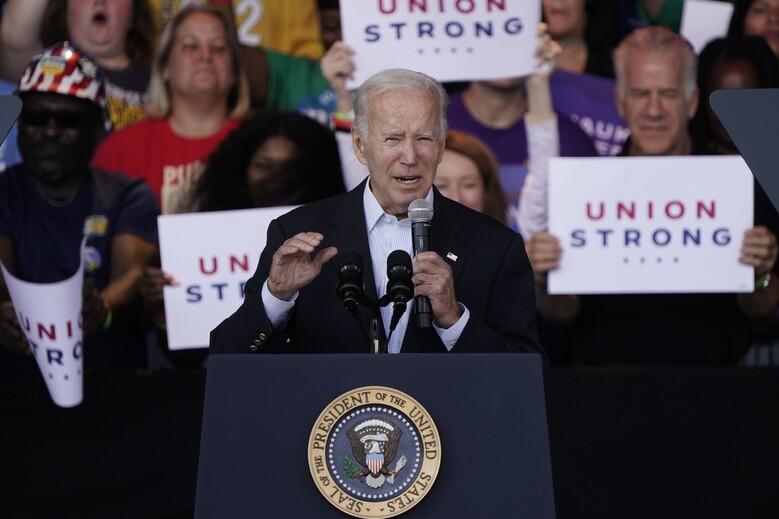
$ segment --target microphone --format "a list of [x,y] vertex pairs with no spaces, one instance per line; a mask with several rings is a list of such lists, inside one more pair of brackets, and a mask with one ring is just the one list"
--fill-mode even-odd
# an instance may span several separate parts
[[389,301],[393,302],[393,311],[389,327],[390,333],[394,330],[407,307],[407,303],[413,296],[412,268],[411,259],[408,253],[403,250],[396,250],[389,254],[387,262],[387,270],[388,280],[386,293]]
[[[429,250],[429,244],[430,224],[434,213],[432,205],[426,199],[418,199],[411,202],[408,209],[408,213],[409,217],[412,221],[412,239],[414,255]],[[425,296],[419,296],[415,298],[415,311],[417,318],[417,326],[420,328],[430,328],[432,325],[432,315],[431,304],[429,298]]]
[[336,287],[336,293],[339,299],[343,301],[345,308],[351,312],[355,312],[359,302],[363,300],[364,293],[363,274],[363,260],[360,254],[355,251],[346,251],[339,255],[337,264],[338,276],[338,281]]

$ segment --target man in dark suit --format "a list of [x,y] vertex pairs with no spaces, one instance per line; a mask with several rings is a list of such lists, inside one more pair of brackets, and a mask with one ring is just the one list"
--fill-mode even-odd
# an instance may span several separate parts
[[[372,310],[360,307],[361,326],[335,297],[338,274],[333,259],[339,251],[353,250],[371,261],[365,261],[365,294],[374,300],[385,293],[387,256],[394,250],[412,251],[412,236],[408,208],[412,201],[425,198],[434,207],[429,251],[415,255],[413,262],[414,295],[429,297],[433,320],[432,328],[419,328],[409,316],[414,311],[411,303],[386,345],[389,352],[542,352],[537,335],[533,274],[520,237],[493,219],[444,198],[432,185],[443,152],[446,133],[446,94],[439,83],[423,74],[394,68],[372,76],[359,88],[356,99],[353,144],[357,158],[369,168],[370,177],[349,193],[301,207],[272,222],[257,270],[246,286],[244,303],[211,333],[211,353],[266,352],[286,351],[312,353],[347,352],[369,352],[371,343],[366,329]],[[382,342],[387,339],[390,308],[382,310],[380,331]]]

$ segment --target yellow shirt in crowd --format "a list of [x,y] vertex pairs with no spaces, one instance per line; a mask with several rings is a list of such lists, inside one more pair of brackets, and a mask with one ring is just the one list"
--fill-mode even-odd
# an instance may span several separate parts
[[[297,56],[305,56],[315,60],[323,56],[323,47],[320,39],[318,11],[315,0],[232,0],[239,40],[246,46],[258,46]],[[169,20],[178,7],[198,0],[148,0],[156,17],[157,23],[161,30]]]

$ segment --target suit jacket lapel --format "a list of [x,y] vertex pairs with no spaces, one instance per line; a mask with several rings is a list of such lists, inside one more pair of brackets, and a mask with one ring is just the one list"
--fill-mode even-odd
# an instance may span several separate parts
[[[378,299],[375,285],[369,244],[365,220],[365,214],[363,204],[363,197],[366,180],[346,194],[341,205],[332,217],[332,224],[334,231],[331,236],[325,236],[326,246],[336,246],[339,253],[348,250],[353,250],[359,253],[363,259],[363,278],[365,289],[365,295],[373,301]],[[361,304],[359,309],[362,322],[368,326],[373,315],[373,310]],[[383,323],[379,312],[379,330],[384,344],[386,341]],[[330,260],[328,268],[336,269],[336,261]]]
[[439,254],[452,268],[455,285],[465,264],[469,251],[466,245],[460,241],[459,236],[461,228],[460,222],[452,216],[452,205],[456,203],[445,197],[435,190],[434,209],[441,216],[438,220],[435,213],[431,227],[431,249]]

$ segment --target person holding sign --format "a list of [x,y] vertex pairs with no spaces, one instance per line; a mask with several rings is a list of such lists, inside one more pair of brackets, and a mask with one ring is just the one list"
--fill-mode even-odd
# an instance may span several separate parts
[[557,68],[579,74],[593,74],[613,78],[613,66],[610,53],[615,42],[616,22],[614,14],[614,6],[602,0],[542,0],[543,18],[548,25],[550,34],[563,47]]
[[[490,147],[498,159],[501,184],[508,197],[508,201],[515,209],[519,204],[519,194],[527,173],[527,132],[524,117],[528,109],[526,86],[527,76],[495,80],[470,82],[464,91],[454,94],[447,113],[450,127],[475,135]],[[564,156],[596,156],[597,152],[591,138],[575,123],[565,116],[556,119],[560,152]],[[540,24],[539,37],[543,39],[546,32],[546,24]]]
[[418,320],[408,318],[416,304],[408,304],[388,342],[390,313],[380,312],[378,337],[389,352],[543,352],[537,339],[535,299],[532,272],[520,237],[496,220],[443,197],[432,185],[443,152],[446,133],[446,94],[439,82],[421,73],[392,68],[371,76],[356,92],[353,151],[368,168],[370,177],[350,192],[296,209],[269,224],[267,243],[254,276],[247,282],[244,303],[211,333],[211,353],[276,352],[288,349],[297,353],[370,353],[372,344],[366,322],[358,322],[372,314],[368,308],[355,319],[335,295],[340,273],[333,260],[340,251],[364,258],[364,295],[374,302],[385,293],[388,255],[396,251],[412,252],[412,227],[408,208],[413,202],[431,205],[429,250],[418,252],[413,261],[414,296],[428,297],[432,315],[432,327],[418,326]]
[[[261,113],[248,120],[226,137],[211,156],[203,174],[194,186],[187,208],[193,212],[230,211],[244,209],[300,205],[345,192],[337,147],[332,131],[307,116],[291,111]],[[141,291],[147,309],[158,329],[158,344],[168,346],[168,325],[164,304],[164,287],[179,284],[173,272],[166,272],[158,267],[148,267],[141,281]],[[163,354],[176,367],[199,366],[207,350],[171,351],[168,347],[162,347]],[[163,254],[166,245],[163,239]]]
[[[85,368],[144,368],[146,364],[146,342],[138,289],[141,273],[158,253],[156,223],[159,207],[150,188],[141,181],[89,167],[89,161],[108,120],[103,78],[96,64],[75,47],[65,43],[50,48],[33,58],[21,78],[17,91],[24,103],[19,123],[19,145],[23,163],[0,174],[0,259],[11,274],[25,281],[36,283],[54,283],[69,278],[83,265],[85,272],[84,294],[81,325],[85,334],[84,362]],[[21,353],[29,353],[29,347],[19,328],[20,324],[28,329],[36,324],[17,317],[4,284],[0,283],[2,310],[0,317],[0,345]],[[33,365],[32,359],[6,358],[0,363],[6,368],[23,364]],[[83,259],[80,253],[82,239],[87,239]]]
[[[741,294],[551,295],[546,291],[547,272],[558,267],[563,250],[558,239],[541,226],[533,229],[527,243],[528,254],[534,266],[540,311],[549,321],[572,325],[572,356],[575,363],[587,365],[606,364],[678,365],[687,364],[731,364],[737,362],[750,347],[754,322],[773,318],[779,303],[779,287],[771,279],[777,256],[777,239],[765,226],[759,225],[747,231],[742,242],[740,262],[755,267],[755,291]],[[700,154],[688,131],[688,124],[698,106],[698,90],[696,86],[696,59],[693,49],[685,39],[664,27],[638,28],[620,44],[614,55],[617,86],[615,97],[619,110],[632,132],[622,152],[626,156],[660,156]],[[527,184],[526,189],[545,188],[545,179]],[[538,209],[547,210],[542,203]]]

